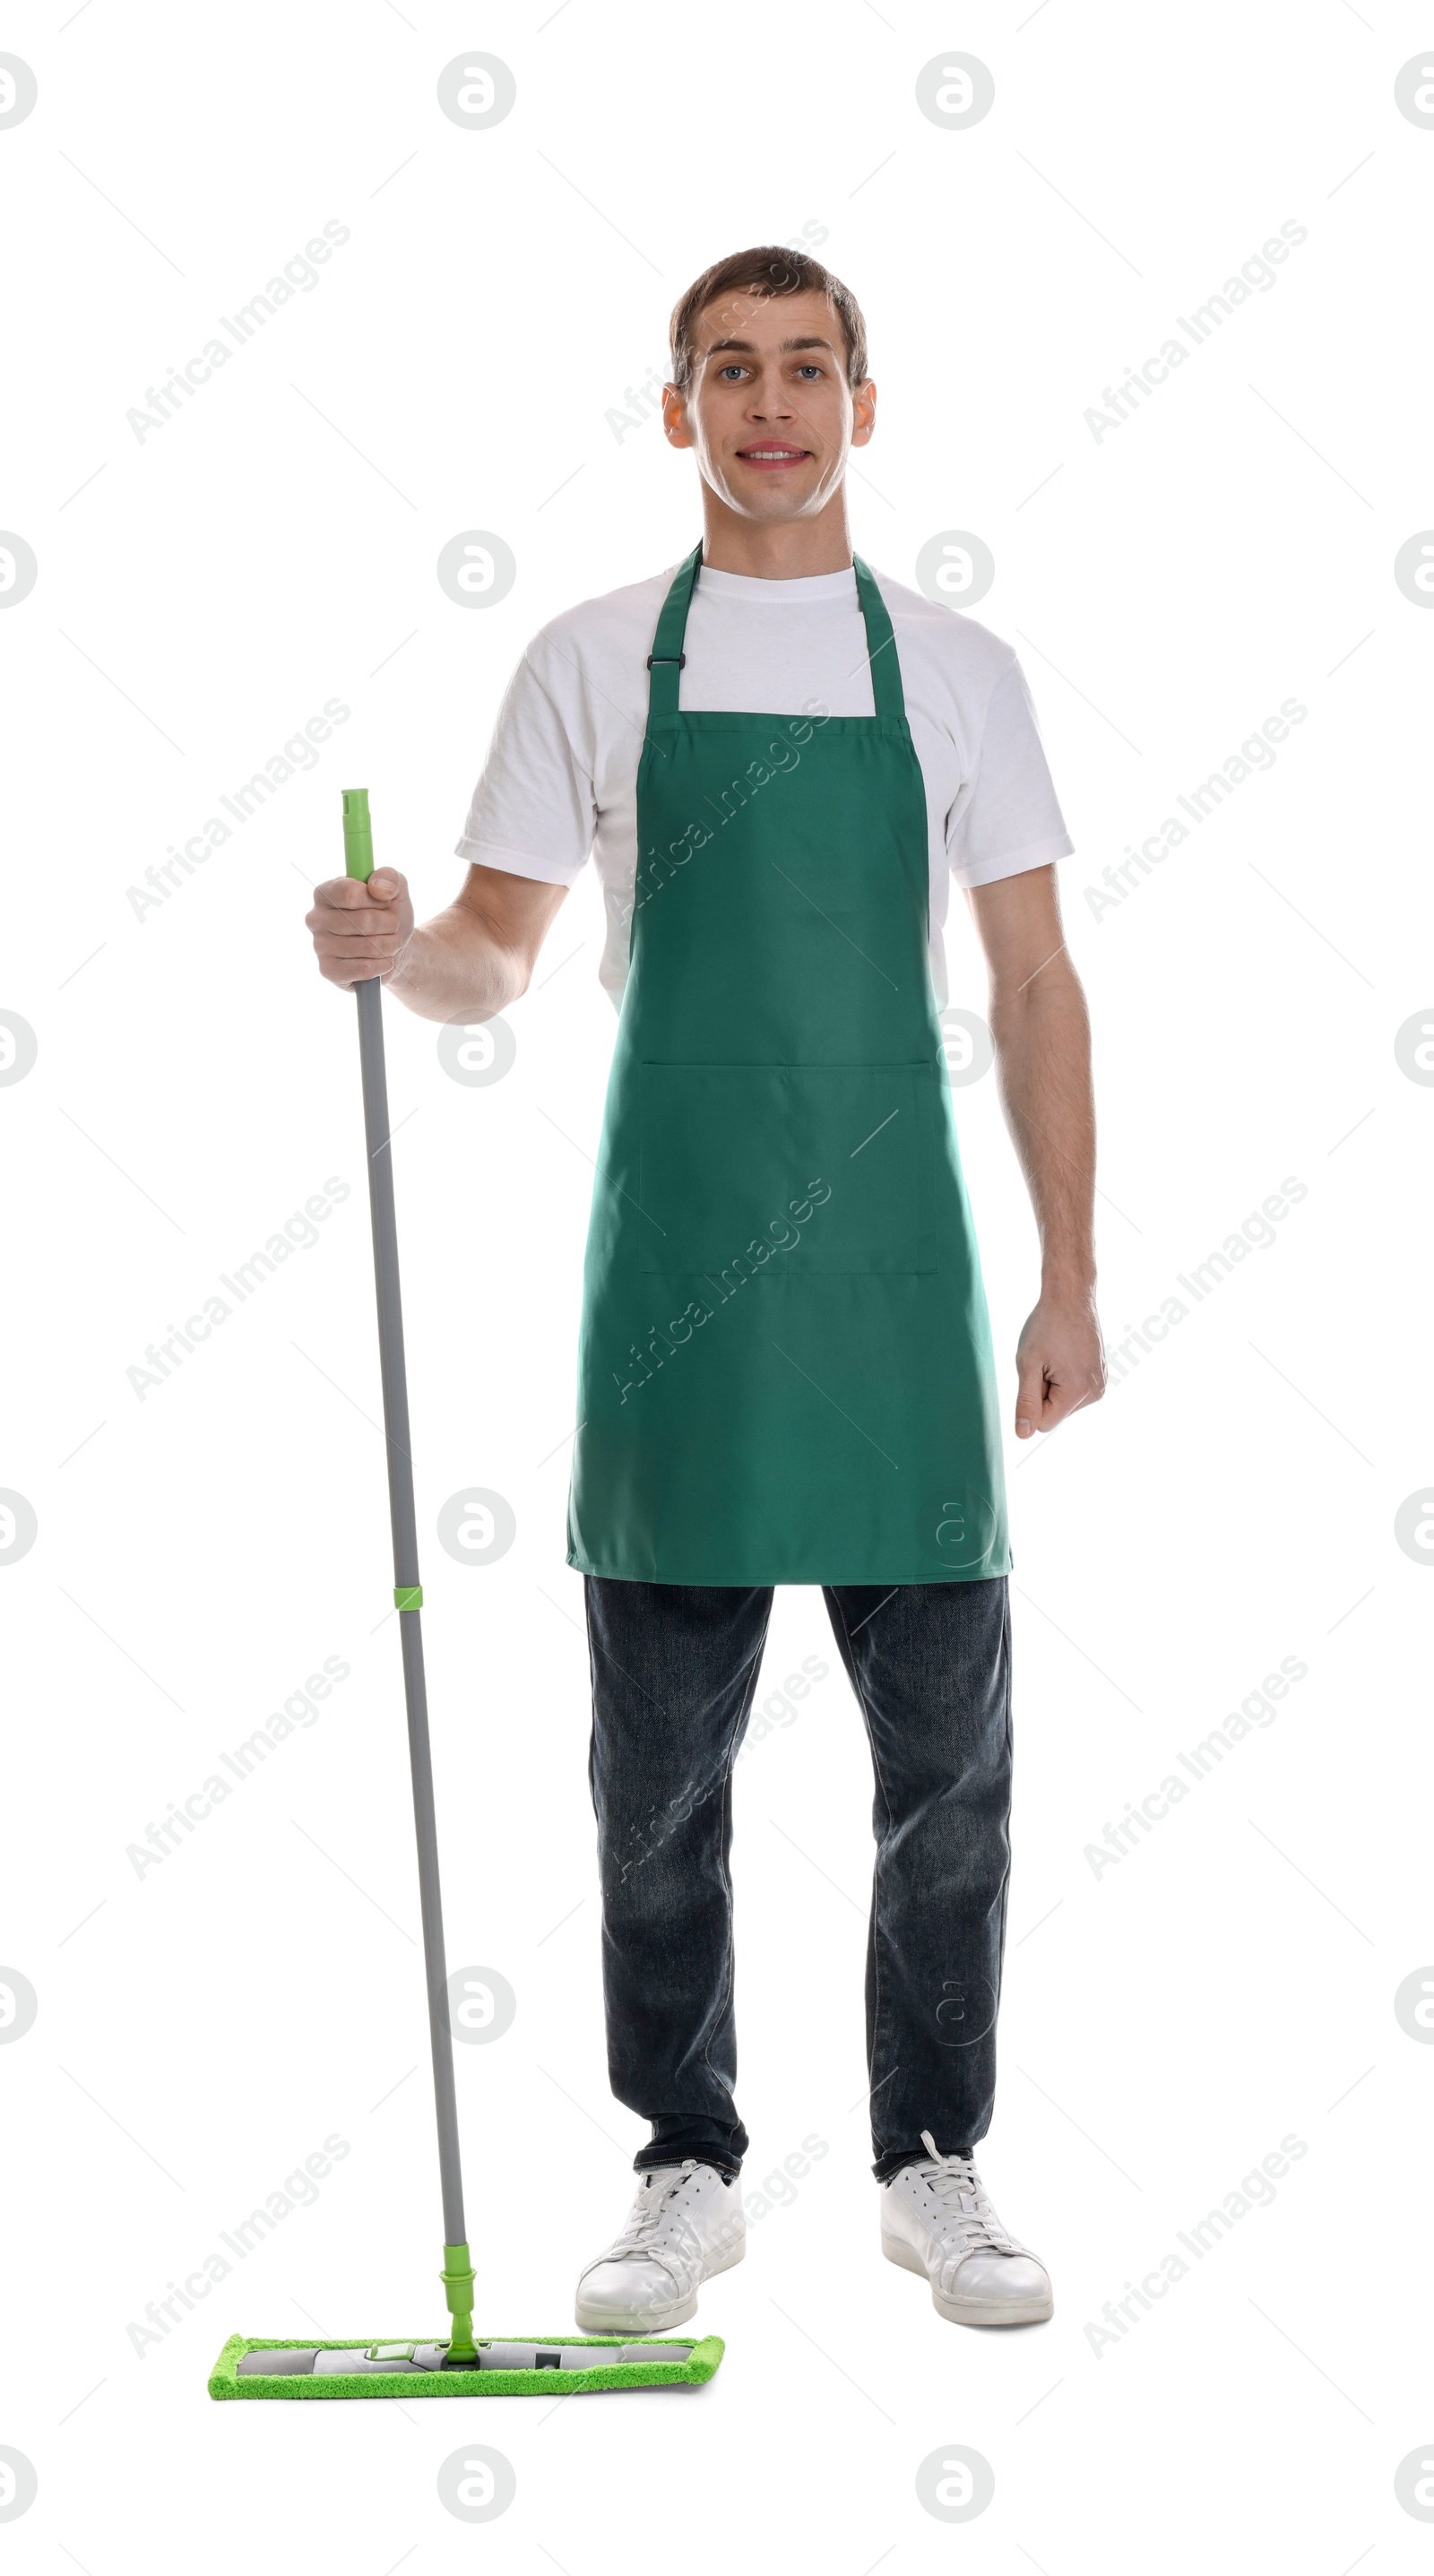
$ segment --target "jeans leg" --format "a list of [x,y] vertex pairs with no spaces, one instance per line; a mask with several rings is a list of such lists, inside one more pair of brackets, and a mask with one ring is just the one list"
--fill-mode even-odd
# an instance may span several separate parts
[[1008,1831],[1012,1764],[1008,1582],[1002,1577],[970,1582],[826,1588],[829,1617],[868,1730],[875,1779],[874,1828],[877,1842],[867,1973],[867,2016],[874,2168],[879,2180],[925,2154],[920,2132],[929,2130],[941,2153],[969,2153],[989,2128],[995,2088],[995,2046],[1010,1858]]
[[615,2097],[650,2122],[652,2136],[635,2160],[638,2171],[694,2154],[736,2173],[748,2143],[734,2100],[736,2057],[731,1881],[731,1768],[746,1725],[771,1607],[771,1588],[677,1586],[588,1576],[585,1581],[594,1707],[589,1774],[597,1820],[603,1915],[603,1970],[610,2080]]

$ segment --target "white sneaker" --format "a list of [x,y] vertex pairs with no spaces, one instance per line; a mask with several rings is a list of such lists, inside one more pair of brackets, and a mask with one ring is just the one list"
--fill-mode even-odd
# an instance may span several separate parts
[[632,2209],[621,2235],[580,2274],[575,2307],[576,2324],[585,2332],[649,2334],[686,2322],[695,2314],[700,2283],[740,2262],[745,2252],[745,2219],[737,2179],[691,2157],[681,2163],[642,2171]]
[[930,2280],[933,2305],[944,2319],[969,2325],[996,2326],[1043,2322],[1053,2315],[1052,2285],[1042,2263],[1003,2228],[970,2157],[938,2155],[931,2133],[921,2133],[930,2161],[909,2163],[884,2184],[881,2211],[882,2249],[887,2259]]

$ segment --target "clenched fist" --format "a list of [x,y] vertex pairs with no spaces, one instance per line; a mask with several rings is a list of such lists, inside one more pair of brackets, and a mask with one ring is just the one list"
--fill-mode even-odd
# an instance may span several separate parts
[[414,930],[414,915],[406,879],[392,868],[378,868],[366,882],[343,876],[321,883],[315,888],[313,908],[306,917],[322,976],[345,989],[376,977],[387,982],[403,961]]

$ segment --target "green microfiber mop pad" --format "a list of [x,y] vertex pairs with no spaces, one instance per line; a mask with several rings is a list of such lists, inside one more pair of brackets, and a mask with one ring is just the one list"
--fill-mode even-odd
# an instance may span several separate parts
[[[421,2371],[272,2375],[239,2373],[238,2364],[246,2354],[293,2349],[293,2338],[248,2339],[235,2335],[227,2341],[210,2376],[207,2388],[212,2399],[299,2399],[411,2397],[565,2396],[612,2389],[706,2384],[716,2372],[725,2348],[722,2338],[710,2335],[693,2344],[626,2338],[513,2338],[541,2342],[545,2349],[589,2349],[594,2355],[592,2366],[524,2369],[452,2369]],[[652,2355],[651,2361],[618,2363],[600,2356],[634,2348],[638,2342]],[[314,2350],[343,2350],[354,2341],[350,2338],[315,2342]]]

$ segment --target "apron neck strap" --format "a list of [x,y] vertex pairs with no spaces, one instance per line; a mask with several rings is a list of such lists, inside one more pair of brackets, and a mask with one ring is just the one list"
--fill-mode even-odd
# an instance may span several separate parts
[[901,720],[905,717],[904,695],[891,620],[874,577],[862,558],[852,557],[865,625],[876,717],[886,720]]
[[679,711],[679,687],[685,631],[690,600],[701,564],[702,540],[682,562],[672,582],[660,614],[649,659],[649,720],[676,715]]
[[[701,566],[702,544],[700,540],[676,572],[661,610],[649,659],[649,720],[678,714],[685,631],[691,598]],[[904,696],[892,624],[874,577],[861,558],[853,556],[853,565],[864,622],[876,717],[885,720],[904,720]]]

